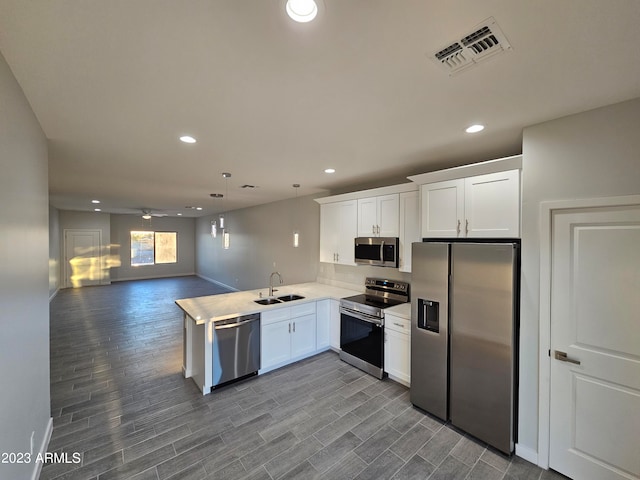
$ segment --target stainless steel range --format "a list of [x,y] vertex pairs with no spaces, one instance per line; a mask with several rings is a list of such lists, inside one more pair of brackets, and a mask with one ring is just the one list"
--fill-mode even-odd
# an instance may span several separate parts
[[367,278],[365,284],[365,293],[341,299],[340,304],[341,329],[340,338],[340,359],[380,379],[384,377],[384,309],[393,306],[410,301],[409,292],[409,283],[379,278]]

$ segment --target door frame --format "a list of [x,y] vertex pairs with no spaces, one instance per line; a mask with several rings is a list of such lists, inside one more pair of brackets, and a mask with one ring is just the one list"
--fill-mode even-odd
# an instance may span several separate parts
[[[62,253],[61,257],[64,263],[63,278],[61,282],[62,288],[72,288],[73,286],[69,280],[70,278],[70,270],[69,259],[67,259],[67,234],[76,232],[83,233],[89,232],[98,234],[99,247],[98,254],[100,261],[100,265],[104,265],[104,258],[102,248],[102,230],[100,229],[65,228],[63,230]],[[103,279],[100,279],[100,284],[103,284]]]
[[541,202],[539,214],[540,224],[540,265],[539,322],[539,372],[538,401],[538,467],[549,469],[550,443],[550,409],[551,391],[550,387],[551,365],[550,349],[551,345],[551,291],[553,215],[564,210],[589,208],[627,206],[640,205],[640,195],[628,195],[622,196],[602,197]]

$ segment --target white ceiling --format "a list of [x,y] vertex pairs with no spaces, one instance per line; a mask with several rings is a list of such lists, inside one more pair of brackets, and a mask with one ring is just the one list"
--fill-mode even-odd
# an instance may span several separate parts
[[[101,199],[103,212],[132,213],[146,207],[193,216],[295,197],[294,183],[300,183],[299,196],[352,186],[381,184],[413,174],[520,153],[523,126],[640,96],[640,4],[639,0],[322,0],[319,17],[310,24],[294,24],[284,13],[284,0],[0,0],[0,49],[24,91],[49,141],[51,203],[61,209],[92,210],[91,198]],[[494,17],[513,49],[451,77],[429,55],[464,36],[487,17]],[[485,131],[471,136],[463,131],[470,123],[485,123]],[[177,141],[185,133],[199,139],[193,146]],[[208,194],[227,190],[225,201],[211,199]],[[186,211],[187,206],[204,206],[203,212]],[[232,172],[226,188],[221,172]],[[334,175],[322,173],[325,167],[337,168]],[[239,189],[242,184],[256,185],[256,189]]]

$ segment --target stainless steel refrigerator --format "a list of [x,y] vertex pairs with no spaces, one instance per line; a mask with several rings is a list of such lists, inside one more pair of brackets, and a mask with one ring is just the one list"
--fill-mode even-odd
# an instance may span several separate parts
[[519,308],[519,242],[434,242],[413,243],[412,249],[411,400],[414,405],[446,421],[503,452],[509,454],[513,452],[515,442],[518,314]]

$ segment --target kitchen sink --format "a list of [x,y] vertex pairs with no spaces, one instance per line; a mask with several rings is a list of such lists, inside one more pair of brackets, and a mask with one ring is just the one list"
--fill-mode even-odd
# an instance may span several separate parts
[[302,299],[306,297],[300,295],[294,294],[290,294],[288,295],[277,297],[277,299],[283,302],[285,302]]
[[255,299],[254,302],[262,305],[268,305],[280,303],[282,301],[276,298],[268,297],[270,298],[264,298],[256,300]]

